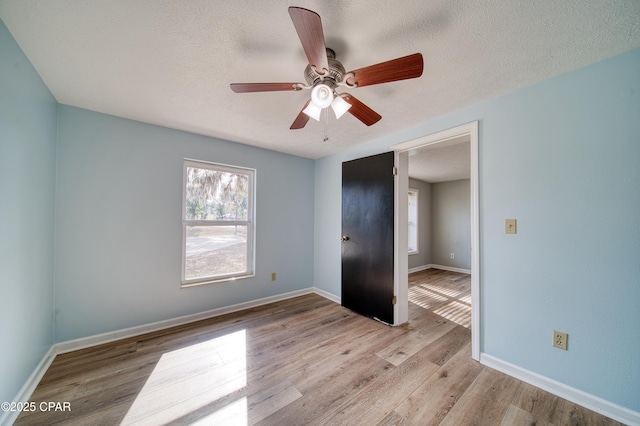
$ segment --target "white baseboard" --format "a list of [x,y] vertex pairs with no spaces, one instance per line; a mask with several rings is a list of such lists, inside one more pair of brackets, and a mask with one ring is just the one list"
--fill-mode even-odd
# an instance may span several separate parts
[[409,274],[417,272],[428,269],[430,269],[431,265],[423,265],[421,266],[420,266],[408,269],[408,272]]
[[428,269],[438,269],[467,274],[471,274],[471,270],[469,269],[458,268],[441,265],[433,264],[423,265],[418,267],[412,268],[408,270],[408,273],[412,273]]
[[[42,378],[53,361],[57,354],[55,350],[55,345],[52,345],[43,357],[14,399],[13,402],[24,402],[29,401],[31,396]],[[12,425],[15,421],[20,413],[19,411],[5,411],[0,417],[0,425]]]
[[549,392],[555,395],[622,423],[629,425],[640,425],[640,413],[618,405],[598,397],[517,366],[487,354],[481,353],[480,358],[480,362],[484,365],[504,373],[515,378]]
[[165,329],[227,314],[293,298],[312,293],[315,293],[328,299],[333,300],[329,297],[325,296],[326,292],[319,293],[316,288],[308,288],[254,300],[211,310],[147,324],[78,339],[62,342],[55,344],[56,348],[56,354],[60,354],[108,343],[119,340]]
[[341,304],[341,297],[328,292],[318,288],[315,287],[312,289],[313,293],[317,294],[321,296],[338,304]]
[[[51,364],[57,355],[106,343],[151,332],[158,331],[168,328],[243,310],[261,306],[313,293],[340,304],[340,298],[321,289],[313,287],[303,289],[233,305],[198,313],[115,331],[53,344],[45,355],[14,399],[14,402],[29,401],[30,397]],[[10,425],[14,423],[20,413],[7,411],[0,418],[0,425]]]

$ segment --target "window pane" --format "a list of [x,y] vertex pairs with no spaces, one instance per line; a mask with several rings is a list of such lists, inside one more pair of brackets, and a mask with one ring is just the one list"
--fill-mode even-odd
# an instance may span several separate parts
[[187,167],[187,176],[185,200],[185,220],[215,220],[244,221],[248,220],[248,208],[249,176],[245,174],[228,172],[203,168]]
[[185,279],[188,280],[247,272],[247,226],[241,225],[233,225],[229,226],[186,226]]
[[408,252],[416,252],[418,249],[418,191],[414,190],[409,190],[408,195]]

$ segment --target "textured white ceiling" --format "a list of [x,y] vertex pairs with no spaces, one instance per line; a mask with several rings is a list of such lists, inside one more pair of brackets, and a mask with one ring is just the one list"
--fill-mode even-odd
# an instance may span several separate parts
[[466,135],[448,141],[444,143],[435,144],[409,151],[409,156],[408,173],[410,177],[429,183],[436,183],[470,178],[471,165],[470,146],[470,136]]
[[[139,0],[0,0],[0,16],[59,102],[96,111],[311,158],[319,158],[352,146],[640,46],[640,1],[636,0],[431,0],[349,0],[300,0],[294,4],[318,12],[322,18],[326,43],[349,70],[418,52],[424,55],[425,71],[422,78],[355,89],[353,94],[384,117],[369,128],[348,114],[338,121],[331,117],[326,127],[312,119],[303,130],[288,130],[309,95],[309,91],[236,94],[228,88],[231,82],[304,81],[305,57],[287,11],[291,1]],[[325,130],[330,140],[322,143]]]

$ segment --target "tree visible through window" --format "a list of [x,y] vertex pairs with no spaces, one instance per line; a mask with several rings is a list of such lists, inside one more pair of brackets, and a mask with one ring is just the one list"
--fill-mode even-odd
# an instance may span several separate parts
[[183,260],[182,285],[188,285],[223,280],[253,275],[253,264],[254,170],[209,163],[184,160],[183,215]]

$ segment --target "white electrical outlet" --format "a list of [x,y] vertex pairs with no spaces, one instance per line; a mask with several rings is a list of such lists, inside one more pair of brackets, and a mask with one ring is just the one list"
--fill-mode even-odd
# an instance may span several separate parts
[[566,333],[554,330],[553,333],[553,346],[559,348],[559,349],[568,350],[568,334]]
[[454,259],[455,258],[455,254],[453,253],[451,253],[450,256],[451,259]]

